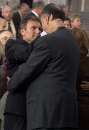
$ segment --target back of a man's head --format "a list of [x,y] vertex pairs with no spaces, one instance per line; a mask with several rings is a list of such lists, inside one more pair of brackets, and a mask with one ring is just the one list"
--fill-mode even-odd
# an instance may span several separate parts
[[63,22],[65,18],[65,13],[61,10],[58,8],[57,7],[55,4],[51,3],[47,5],[46,5],[43,10],[41,17],[42,26],[44,31],[48,33],[50,33],[56,31],[59,27],[63,27],[64,23]]
[[64,21],[65,17],[65,13],[60,9],[57,8],[55,4],[51,3],[47,5],[46,5],[43,10],[42,14],[46,14],[50,16],[52,15],[53,19],[60,19]]

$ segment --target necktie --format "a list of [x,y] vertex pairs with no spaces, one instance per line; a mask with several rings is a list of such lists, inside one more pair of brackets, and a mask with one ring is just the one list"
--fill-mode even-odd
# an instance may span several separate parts
[[11,27],[10,22],[8,22],[8,29],[11,33],[12,32],[12,28]]

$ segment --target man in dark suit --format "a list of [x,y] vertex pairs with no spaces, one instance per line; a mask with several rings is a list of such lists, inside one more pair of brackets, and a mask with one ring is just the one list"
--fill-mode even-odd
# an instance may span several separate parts
[[[39,19],[38,19],[35,17],[26,17],[22,22],[20,32],[21,30],[21,33],[22,39],[10,39],[6,44],[5,52],[7,64],[7,74],[9,78],[11,78],[15,72],[22,63],[26,62],[26,61],[29,55],[30,56],[33,46],[33,45],[32,41],[36,40],[36,39],[40,34],[40,30],[39,30],[41,26]],[[14,94],[9,92],[8,96],[7,97],[5,112],[5,119],[4,130],[11,130],[9,129],[18,130],[26,130],[26,98],[24,90],[22,90],[20,94],[19,92]],[[30,34],[30,38],[29,36]]]
[[17,38],[19,35],[19,31],[21,22],[23,18],[27,16],[30,10],[30,8],[28,4],[26,3],[21,3],[19,6],[19,10],[14,13],[13,16],[13,21],[16,27],[17,35],[16,33]]
[[[78,107],[76,91],[76,82],[79,65],[79,50],[76,44],[76,42],[71,32],[63,27],[59,27],[56,31],[41,38],[34,44],[34,48],[31,54],[26,63],[25,63],[19,67],[18,71],[16,71],[9,83],[8,85],[10,93],[14,93],[23,90],[21,89],[26,89],[26,93],[27,121],[27,130],[36,129],[45,129],[57,129],[78,128]],[[60,10],[53,6],[53,11],[57,13],[54,14],[58,16],[55,18],[60,20],[59,25],[64,19],[64,13]],[[53,18],[54,21],[55,17],[53,17],[54,13],[53,12],[49,17],[49,19]]]

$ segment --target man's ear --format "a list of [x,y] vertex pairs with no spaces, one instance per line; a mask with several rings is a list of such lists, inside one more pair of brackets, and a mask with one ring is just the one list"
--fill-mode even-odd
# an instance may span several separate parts
[[45,19],[47,24],[49,24],[49,16],[47,15],[46,14]]
[[53,21],[53,15],[51,13],[51,15],[46,18],[48,18],[47,21],[48,21],[47,24],[49,24],[49,22]]
[[24,34],[25,29],[24,31],[24,29],[20,29],[20,33],[23,37]]

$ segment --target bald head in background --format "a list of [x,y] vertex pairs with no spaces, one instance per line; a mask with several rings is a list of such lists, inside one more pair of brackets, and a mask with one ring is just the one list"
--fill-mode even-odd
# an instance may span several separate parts
[[12,18],[13,14],[13,10],[11,6],[5,5],[4,7],[3,5],[2,12],[2,16],[8,21],[10,21]]

